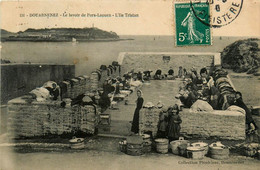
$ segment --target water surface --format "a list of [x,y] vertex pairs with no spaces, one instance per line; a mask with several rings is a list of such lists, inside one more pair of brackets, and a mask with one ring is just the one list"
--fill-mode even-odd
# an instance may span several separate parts
[[12,62],[21,63],[27,62],[36,63],[76,64],[76,75],[88,74],[92,71],[97,68],[102,64],[106,65],[111,64],[112,61],[117,60],[118,54],[121,52],[191,52],[221,52],[225,46],[241,38],[237,37],[224,37],[220,40],[219,36],[213,39],[213,45],[211,46],[178,47],[175,47],[175,41],[173,36],[121,36],[121,38],[133,38],[134,40],[121,41],[109,42],[81,42],[77,43],[67,42],[2,42],[1,57],[2,59],[6,59]]

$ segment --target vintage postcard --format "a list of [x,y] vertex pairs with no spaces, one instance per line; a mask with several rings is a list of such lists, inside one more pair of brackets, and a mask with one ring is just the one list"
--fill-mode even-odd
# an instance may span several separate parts
[[0,32],[1,75],[0,150],[0,170],[33,169],[64,169],[116,170],[161,169],[165,170],[178,169],[211,169],[215,170],[236,169],[259,169],[260,161],[260,84],[260,26],[259,22],[260,0],[79,0],[1,0],[0,5]]

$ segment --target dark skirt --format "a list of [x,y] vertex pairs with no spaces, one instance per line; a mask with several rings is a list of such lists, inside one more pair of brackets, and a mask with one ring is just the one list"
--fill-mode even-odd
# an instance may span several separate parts
[[135,133],[138,133],[139,131],[139,113],[140,109],[135,109],[134,115],[132,123],[131,131]]
[[173,123],[169,125],[168,136],[170,138],[174,138],[172,139],[177,140],[180,136],[180,128],[181,130],[180,124],[174,123]]
[[158,138],[166,138],[167,134],[166,131],[164,131],[158,130],[157,137]]

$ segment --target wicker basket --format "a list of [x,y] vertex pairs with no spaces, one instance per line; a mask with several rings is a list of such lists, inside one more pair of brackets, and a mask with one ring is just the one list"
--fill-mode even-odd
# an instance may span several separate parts
[[152,136],[154,137],[157,136],[158,127],[159,119],[160,110],[156,108],[143,108],[140,110],[139,121],[139,126],[140,132],[148,132],[148,131],[152,132]]
[[192,143],[191,146],[200,147],[204,149],[204,155],[207,155],[208,153],[209,148],[207,143],[201,142],[195,142],[197,143]]
[[134,156],[142,155],[143,154],[142,149],[143,151],[143,140],[141,136],[131,136],[127,137],[127,154]]
[[155,139],[156,145],[156,151],[159,153],[164,153],[162,154],[168,153],[168,147],[169,147],[168,143],[168,139],[162,138],[157,138],[159,139]]
[[143,143],[143,153],[150,153],[152,149],[152,142],[151,141],[147,141]]
[[79,138],[73,137],[73,139],[69,140],[70,144],[72,149],[84,149],[85,145],[84,144],[84,138]]
[[143,154],[142,149],[143,151],[143,144],[131,144],[127,143],[127,154],[134,156],[138,156]]
[[72,81],[70,82],[73,82],[73,85],[71,89],[71,96],[70,94],[71,98],[76,98],[80,93],[80,87],[79,80],[74,78],[70,80]]
[[244,147],[244,152],[246,156],[248,156],[252,157],[257,156],[258,152],[258,150],[260,147],[260,145],[257,143],[248,143],[250,144],[246,144]]
[[91,72],[90,83],[91,81],[90,87],[91,91],[94,91],[98,89],[99,79],[98,81],[99,77],[98,79],[98,73],[94,72],[92,74]]
[[230,158],[229,157],[229,148],[228,148],[224,146],[217,146],[215,147],[210,147],[209,151],[210,155],[211,158],[215,159],[219,159],[221,160]]
[[203,159],[204,157],[204,149],[200,147],[187,147],[187,156],[188,158],[197,159]]

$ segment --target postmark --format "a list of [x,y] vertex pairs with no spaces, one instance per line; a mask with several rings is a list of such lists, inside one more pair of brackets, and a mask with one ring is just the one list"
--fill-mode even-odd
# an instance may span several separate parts
[[[211,30],[209,22],[209,17],[207,17],[198,19],[202,14],[201,12],[196,14],[193,12],[203,11],[203,15],[208,16],[209,16],[210,10],[209,6],[206,2],[204,3],[195,3],[191,4],[190,2],[187,2],[183,3],[175,3],[175,17],[176,33],[176,46],[183,46],[204,45],[211,45]],[[202,20],[203,22],[200,21]]]
[[[204,24],[214,28],[218,28],[229,24],[233,22],[239,15],[242,9],[243,4],[243,0],[204,0],[204,3],[203,0],[190,0],[190,4],[195,16],[199,20]],[[208,5],[210,9],[210,13],[206,13],[203,11],[199,11],[195,8],[196,4],[203,4],[203,3]],[[205,19],[210,21],[205,23]]]

